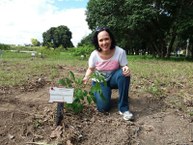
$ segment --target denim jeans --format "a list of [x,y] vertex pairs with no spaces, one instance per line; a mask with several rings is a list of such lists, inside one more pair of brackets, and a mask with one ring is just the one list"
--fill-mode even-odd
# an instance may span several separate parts
[[[111,78],[107,81],[107,85],[105,87],[104,83],[102,83],[100,84],[102,91],[103,94],[105,98],[105,100],[102,98],[101,97],[99,93],[97,92],[94,93],[95,99],[96,99],[96,103],[98,111],[103,112],[109,111],[111,107],[111,99],[112,89],[118,89],[119,93],[118,102],[118,110],[122,112],[128,111],[129,110],[128,97],[129,88],[130,82],[130,77],[125,77],[122,73],[122,69],[118,69],[112,74]],[[97,83],[93,81],[92,84],[93,85],[95,85]]]

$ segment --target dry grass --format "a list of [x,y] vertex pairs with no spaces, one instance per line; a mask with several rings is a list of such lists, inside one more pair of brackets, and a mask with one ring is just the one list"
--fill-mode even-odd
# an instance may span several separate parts
[[[154,97],[161,98],[165,98],[166,102],[171,106],[177,107],[189,113],[193,112],[193,89],[193,74],[192,76],[193,68],[193,63],[184,61],[167,61],[152,59],[144,59],[137,57],[129,56],[129,65],[131,69],[132,73],[131,91],[141,94],[147,93]],[[47,79],[48,81],[52,81],[56,78],[61,77],[63,74],[62,69],[77,71],[81,71],[82,75],[87,66],[87,60],[82,60],[76,56],[76,58],[67,52],[65,52],[53,57],[47,57],[43,59],[37,58],[32,59],[30,55],[25,54],[13,53],[5,53],[3,57],[0,61],[0,86],[14,86],[27,85],[30,80],[41,78]]]

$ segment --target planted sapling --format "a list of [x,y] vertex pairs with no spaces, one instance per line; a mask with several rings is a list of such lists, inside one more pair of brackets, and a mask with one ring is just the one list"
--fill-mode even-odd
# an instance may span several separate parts
[[104,83],[105,86],[106,84],[104,77],[104,76],[99,73],[93,73],[91,77],[91,79],[97,80],[95,85],[93,86],[91,86],[90,90],[86,89],[86,85],[82,83],[82,78],[76,78],[73,72],[71,70],[68,77],[61,79],[60,79],[58,83],[63,86],[67,88],[74,88],[74,101],[70,104],[65,104],[65,107],[68,109],[70,109],[76,113],[78,113],[82,111],[84,107],[85,101],[89,104],[92,104],[90,103],[95,102],[94,93],[96,92],[100,93],[101,96],[104,101],[105,101],[105,99],[102,92],[101,88],[100,83]]

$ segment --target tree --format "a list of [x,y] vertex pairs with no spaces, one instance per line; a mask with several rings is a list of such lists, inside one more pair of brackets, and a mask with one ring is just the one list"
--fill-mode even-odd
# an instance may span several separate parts
[[[175,50],[176,49],[172,47],[174,46],[176,40],[186,41],[189,37],[190,38],[193,26],[192,20],[193,14],[193,4],[192,0],[169,0],[160,0],[156,2],[156,4],[163,14],[167,15],[169,21],[167,21],[164,23],[166,27],[168,24],[169,28],[168,31],[165,31],[165,38],[168,44],[167,49],[166,57],[170,57],[171,52]],[[185,36],[183,39],[182,35],[185,34]],[[179,39],[176,39],[177,38]]]
[[[192,8],[193,2],[190,0],[185,1],[183,0],[135,0],[110,0],[112,1],[104,0],[90,0],[87,5],[87,9],[86,13],[87,17],[87,21],[90,29],[93,30],[98,26],[107,26],[111,28],[115,34],[118,42],[118,44],[132,52],[146,51],[155,56],[164,57],[170,57],[170,54],[173,49],[173,45],[176,40],[176,37],[182,33],[186,30],[192,29],[193,23],[188,23],[193,16],[193,6]],[[179,30],[181,27],[181,33]]]
[[74,47],[71,41],[72,35],[72,34],[67,26],[62,25],[57,27],[52,27],[48,30],[42,34],[43,38],[43,46],[52,47],[56,49],[57,48],[61,46],[64,48]]
[[[176,31],[177,34],[179,39],[181,42],[181,44],[187,45],[187,41],[188,39],[190,44],[189,47],[190,52],[191,50],[192,61],[193,59],[193,30],[193,2],[192,0],[188,0],[186,1],[182,1],[181,8],[183,10],[179,11],[181,12],[180,18],[178,22],[178,29]],[[183,45],[178,45],[181,47],[183,47]]]
[[[98,26],[108,26],[113,31],[116,36],[117,41],[119,45],[120,45],[131,52],[134,46],[133,45],[137,43],[142,43],[143,41],[142,39],[138,39],[142,36],[139,34],[146,34],[142,32],[143,28],[144,30],[145,24],[148,25],[150,19],[155,15],[155,11],[152,9],[150,5],[146,5],[140,0],[114,0],[110,1],[106,0],[91,0],[88,2],[86,14],[87,16],[87,21],[90,29],[93,30]],[[141,41],[136,41],[136,40],[132,38],[138,38],[136,39]]]
[[[12,47],[10,45],[6,44],[4,44],[0,43],[0,50],[6,50],[10,49]],[[1,52],[2,52],[3,51],[1,51]]]
[[[122,4],[125,2],[122,0],[115,0],[111,1],[105,0],[90,0],[87,5],[87,9],[86,13],[87,17],[86,19],[88,23],[90,29],[93,30],[99,26],[99,27],[106,26],[110,27],[116,35],[118,39],[119,37],[120,39],[119,35],[120,37],[122,33],[125,29],[123,28],[124,20],[125,19],[124,16]],[[125,34],[127,34],[127,33],[123,33]],[[119,40],[118,42],[120,42]]]
[[31,40],[32,45],[35,46],[40,46],[40,43],[37,39],[33,38]]
[[82,46],[87,45],[91,45],[92,41],[93,33],[90,34],[82,39],[78,44],[77,46],[79,47]]

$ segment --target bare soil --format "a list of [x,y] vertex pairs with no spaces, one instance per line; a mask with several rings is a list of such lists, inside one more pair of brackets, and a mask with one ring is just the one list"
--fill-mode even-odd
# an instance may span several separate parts
[[168,104],[168,98],[162,97],[155,97],[146,93],[140,93],[137,87],[133,87],[130,91],[130,109],[134,116],[134,121],[124,121],[118,113],[117,106],[117,91],[114,89],[112,101],[112,110],[107,113],[99,113],[96,109],[94,104],[90,106],[85,105],[84,112],[77,114],[64,110],[64,118],[60,126],[56,126],[55,123],[54,116],[56,108],[56,103],[52,104],[48,103],[49,97],[48,91],[51,83],[45,80],[42,84],[30,82],[27,86],[10,88],[0,87],[0,145],[36,145],[41,144],[46,145],[46,144],[69,145],[189,145],[193,144],[193,129],[192,118],[179,108]]

